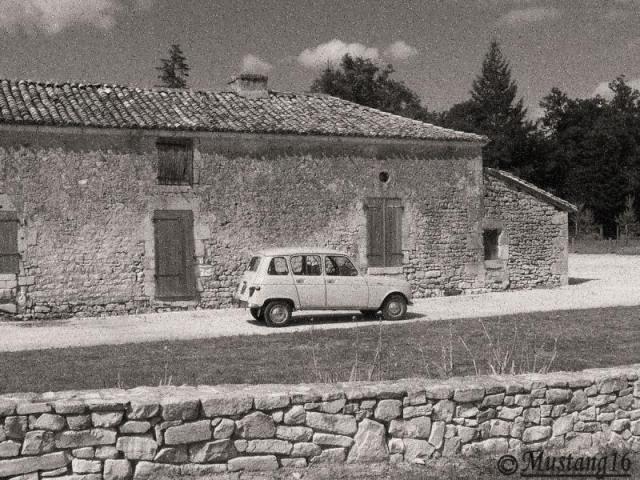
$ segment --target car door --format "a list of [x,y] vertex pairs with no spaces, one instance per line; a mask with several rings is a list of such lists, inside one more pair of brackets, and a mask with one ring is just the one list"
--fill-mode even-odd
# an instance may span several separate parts
[[368,306],[368,297],[369,295],[367,282],[358,272],[348,257],[337,255],[328,255],[324,257],[325,269],[326,297],[327,308],[345,308],[366,309]]
[[295,284],[300,302],[300,309],[312,309],[316,308],[321,309],[325,308],[326,304],[325,283],[322,267],[321,258],[319,255],[295,255],[290,257],[290,262]]

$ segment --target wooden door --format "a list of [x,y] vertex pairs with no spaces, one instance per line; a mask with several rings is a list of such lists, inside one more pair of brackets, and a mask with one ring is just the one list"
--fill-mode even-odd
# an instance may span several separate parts
[[191,211],[172,210],[154,211],[155,261],[156,297],[160,299],[172,300],[191,299],[195,298],[195,281],[193,267],[193,215]]

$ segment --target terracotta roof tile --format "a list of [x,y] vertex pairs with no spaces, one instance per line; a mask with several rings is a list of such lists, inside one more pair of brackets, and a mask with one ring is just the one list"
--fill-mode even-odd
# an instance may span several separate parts
[[47,83],[24,80],[0,80],[0,124],[20,124],[106,128],[175,130],[314,135],[328,135],[412,139],[451,140],[478,142],[486,142],[485,137],[451,130],[388,113],[322,94],[298,94],[269,91],[268,97],[250,99],[233,92],[210,92],[161,88],[145,89],[114,85],[70,83]]

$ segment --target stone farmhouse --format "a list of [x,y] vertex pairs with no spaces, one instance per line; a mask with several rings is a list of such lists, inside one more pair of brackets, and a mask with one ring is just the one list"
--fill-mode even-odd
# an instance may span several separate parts
[[43,318],[75,314],[92,315],[172,309],[226,307],[252,252],[272,246],[324,246],[346,250],[366,273],[406,276],[418,298],[502,289],[559,286],[567,283],[567,214],[575,207],[505,172],[483,169],[481,151],[485,137],[445,129],[320,94],[281,93],[268,90],[266,76],[240,75],[225,92],[135,88],[110,85],[0,80],[0,311],[22,318]]

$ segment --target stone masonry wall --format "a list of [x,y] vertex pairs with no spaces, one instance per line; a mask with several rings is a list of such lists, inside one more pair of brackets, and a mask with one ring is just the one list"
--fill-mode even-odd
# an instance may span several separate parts
[[215,473],[275,470],[281,467],[301,468],[322,463],[402,462],[425,464],[440,457],[514,454],[545,450],[587,455],[607,450],[640,452],[640,364],[628,367],[542,375],[455,378],[444,381],[413,380],[379,383],[354,383],[323,385],[293,385],[169,387],[34,394],[0,395],[0,478],[31,480],[49,478],[87,480],[138,480],[189,477],[215,478]]
[[[363,203],[368,196],[399,197],[404,203],[403,234],[404,266],[384,272],[404,275],[411,282],[416,297],[443,295],[449,290],[477,291],[483,287],[480,231],[481,225],[482,175],[479,145],[448,142],[420,142],[275,136],[194,134],[187,136],[194,140],[194,186],[186,187],[157,185],[156,141],[164,132],[91,131],[24,128],[0,129],[0,209],[16,211],[20,220],[20,273],[10,283],[0,309],[27,318],[43,318],[70,315],[91,315],[185,308],[217,308],[231,305],[232,294],[252,252],[274,246],[329,246],[347,251],[366,269],[366,214]],[[153,210],[192,210],[194,218],[194,266],[198,295],[194,301],[162,302],[155,299]],[[389,173],[389,181],[383,184],[378,177],[381,170]]]
[[566,285],[568,281],[568,217],[567,213],[525,191],[520,190],[489,174],[485,174],[484,215],[483,223],[485,228],[501,228],[499,261],[485,262],[487,288],[498,290]]

